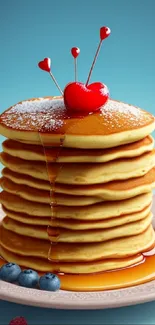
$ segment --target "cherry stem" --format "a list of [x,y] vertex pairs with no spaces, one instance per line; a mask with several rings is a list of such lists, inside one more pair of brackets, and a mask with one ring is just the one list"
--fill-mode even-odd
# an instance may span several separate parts
[[75,75],[75,83],[77,80],[77,59],[75,57],[74,61]]
[[55,84],[59,91],[60,91],[61,95],[63,95],[63,92],[57,82],[51,71],[49,71],[49,73]]
[[101,46],[102,42],[102,41],[101,39],[97,49],[93,62],[91,66],[87,81],[86,82],[86,87],[88,85],[92,72],[96,62]]

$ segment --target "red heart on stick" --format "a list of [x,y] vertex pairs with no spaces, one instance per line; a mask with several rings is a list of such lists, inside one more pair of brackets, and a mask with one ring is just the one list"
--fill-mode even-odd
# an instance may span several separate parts
[[64,98],[65,106],[74,113],[75,112],[89,113],[94,112],[101,108],[107,101],[109,97],[109,91],[106,85],[103,84],[99,82],[93,83],[87,86],[85,84],[78,82],[74,82],[67,85],[64,91]]
[[49,58],[44,58],[44,60],[39,62],[38,64],[39,68],[45,71],[50,72],[51,68],[51,59]]
[[104,27],[106,26],[100,28],[100,39],[103,40],[109,36],[111,32],[110,28],[108,27]]
[[80,53],[80,49],[76,47],[73,47],[71,50],[72,56],[75,58],[77,58]]

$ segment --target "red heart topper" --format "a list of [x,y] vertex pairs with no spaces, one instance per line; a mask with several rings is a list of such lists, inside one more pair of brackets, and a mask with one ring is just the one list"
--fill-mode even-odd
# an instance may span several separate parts
[[44,60],[39,62],[38,64],[39,68],[47,72],[50,72],[51,68],[51,59],[49,58],[44,58]]
[[74,113],[80,112],[88,114],[89,113],[94,112],[100,108],[106,103],[109,97],[109,91],[106,85],[103,84],[99,82],[93,83],[87,86],[82,83],[78,82],[74,82],[67,85],[64,91],[64,101],[67,108]]

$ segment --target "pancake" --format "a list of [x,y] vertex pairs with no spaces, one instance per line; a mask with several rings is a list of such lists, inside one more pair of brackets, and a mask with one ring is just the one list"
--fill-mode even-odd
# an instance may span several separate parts
[[0,201],[5,208],[10,210],[16,212],[26,213],[33,216],[44,217],[51,217],[51,209],[50,204],[43,204],[39,202],[38,203],[31,201],[26,200],[17,195],[14,195],[8,192],[4,191],[3,191],[1,192],[0,193]]
[[44,226],[59,227],[72,230],[77,230],[98,229],[111,228],[141,220],[146,217],[149,213],[151,209],[151,205],[150,205],[138,213],[134,213],[127,215],[122,215],[121,217],[117,217],[100,220],[87,221],[83,220],[83,222],[73,219],[57,219],[49,217],[49,218],[45,217],[41,218],[39,217],[35,217],[31,215],[27,215],[26,213],[18,213],[7,209],[3,206],[2,205],[3,210],[8,217],[12,219],[20,222],[24,224]]
[[65,164],[61,165],[54,163],[48,165],[48,171],[45,163],[41,162],[32,162],[23,160],[19,158],[13,157],[3,152],[0,157],[1,163],[13,171],[31,176],[45,181],[49,180],[49,176],[51,181],[55,180],[56,183],[67,184],[79,184],[83,185],[90,184],[99,184],[104,183],[115,180],[119,180],[128,179],[134,177],[139,177],[144,175],[155,166],[155,149],[152,152],[146,153],[139,157],[122,159],[106,163],[96,164],[87,163],[83,164]]
[[75,196],[59,194],[54,195],[53,201],[52,203],[51,198],[50,191],[35,190],[34,188],[31,188],[27,186],[20,186],[10,181],[5,178],[1,178],[0,183],[1,186],[6,192],[18,195],[20,197],[25,199],[26,200],[34,202],[39,202],[49,204],[49,208],[51,203],[52,204],[62,205],[69,206],[86,206],[94,204],[103,201],[103,199],[98,197],[88,196],[83,198],[83,196]]
[[51,264],[51,269],[53,264],[59,257],[59,261],[75,263],[82,262],[87,262],[100,260],[105,259],[117,259],[124,258],[136,255],[142,252],[148,251],[153,245],[155,241],[155,234],[151,225],[148,227],[145,232],[135,236],[126,237],[99,243],[93,243],[85,244],[81,243],[77,244],[57,243],[49,252],[49,248],[50,244],[49,241],[23,236],[22,236],[4,228],[1,225],[0,241],[1,245],[8,250],[17,254],[24,256],[28,256],[52,259]]
[[41,272],[56,272],[70,274],[81,274],[79,273],[85,274],[115,270],[123,268],[128,267],[134,264],[140,263],[143,259],[142,255],[134,256],[127,258],[114,260],[110,259],[111,260],[98,261],[86,263],[79,263],[75,264],[67,263],[52,263],[52,264],[47,260],[49,259],[36,258],[38,257],[23,256],[12,253],[8,250],[1,246],[0,247],[0,253],[2,257],[9,262],[13,262],[18,264],[27,268],[31,268]]
[[[3,189],[9,193],[16,194],[25,199],[30,201],[46,203],[50,204],[52,200],[58,205],[75,206],[83,206],[100,202],[107,200],[114,200],[114,201],[127,199],[145,193],[150,192],[155,186],[155,168],[143,177],[141,177],[125,181],[126,182],[117,182],[119,183],[112,182],[99,186],[91,187],[75,188],[69,187],[55,186],[55,193],[52,199],[49,190],[40,190],[36,188],[25,185],[18,184],[11,181],[9,178],[3,177],[0,180],[0,184]],[[67,194],[60,192],[66,192],[71,194]]]
[[[152,190],[155,186],[155,167],[145,175],[141,177],[118,181],[114,181],[102,184],[88,185],[82,186],[74,185],[55,184],[54,188],[56,193],[71,195],[82,195],[84,196],[83,200],[85,200],[85,196],[93,196],[101,198],[105,200],[120,200],[125,199],[136,196],[142,193],[145,193]],[[20,189],[17,186],[16,188],[20,190],[26,191],[27,187],[23,187],[22,185],[27,185],[30,187],[37,189],[48,190],[48,192],[51,188],[50,182],[46,181],[42,181],[34,178],[30,176],[13,172],[7,168],[2,169],[2,175],[6,178],[17,184],[21,184]]]
[[76,220],[82,221],[81,220],[93,221],[107,219],[111,218],[120,217],[127,214],[127,215],[140,212],[151,204],[152,200],[152,194],[151,192],[144,194],[138,196],[133,198],[121,201],[113,201],[105,202],[84,207],[84,206],[56,206],[51,214],[51,208],[49,204],[43,204],[39,202],[34,202],[26,200],[16,195],[14,195],[3,190],[0,194],[0,201],[6,209],[11,211],[23,213],[27,213],[27,219],[29,215],[35,217],[35,216],[44,218],[52,216],[56,218]]
[[77,230],[70,230],[62,228],[51,228],[53,227],[48,228],[43,226],[36,226],[34,227],[30,225],[25,224],[23,228],[23,224],[7,217],[2,220],[2,226],[7,229],[22,235],[36,238],[49,240],[49,238],[51,242],[75,243],[88,243],[95,242],[93,243],[101,242],[117,238],[136,235],[141,233],[145,231],[151,223],[152,219],[152,215],[150,212],[144,219],[117,227],[102,229]]
[[49,190],[51,189],[51,185],[49,181],[47,181],[41,180],[25,174],[18,173],[13,171],[8,168],[3,168],[2,172],[1,173],[2,175],[13,182],[17,183],[15,184],[20,184],[27,185],[34,188],[39,189],[45,190]]
[[[83,148],[90,149],[115,147],[120,145],[134,142],[139,140],[150,134],[155,128],[155,122],[154,118],[151,114],[131,105],[120,102],[110,99],[108,101],[100,110],[93,114],[90,114],[82,118],[68,116],[62,97],[48,97],[46,98],[36,98],[21,102],[13,106],[0,115],[0,133],[5,137],[22,142],[40,145],[42,141],[46,145],[60,145],[63,141],[63,147]],[[39,136],[39,132],[41,133],[41,137]]]
[[[73,163],[96,162],[100,163],[102,162],[106,162],[121,158],[127,158],[139,156],[149,151],[153,150],[154,144],[154,139],[150,136],[148,136],[143,139],[131,144],[123,145],[115,148],[105,149],[91,149],[93,150],[85,149],[62,148],[57,158],[57,162],[66,163]],[[26,160],[37,161],[44,161],[46,159],[50,162],[54,162],[57,155],[58,148],[46,148],[46,158],[44,149],[42,145],[30,145],[22,143],[8,139],[2,143],[2,147],[4,152],[12,156]]]

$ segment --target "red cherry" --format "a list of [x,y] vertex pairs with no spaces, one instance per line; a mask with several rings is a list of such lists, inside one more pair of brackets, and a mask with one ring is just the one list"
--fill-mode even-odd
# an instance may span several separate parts
[[49,58],[44,58],[44,60],[39,62],[38,64],[39,68],[45,71],[50,72],[51,68],[51,59]]
[[100,30],[100,39],[103,40],[109,36],[111,32],[110,28],[103,26],[105,27],[101,27]]
[[80,49],[78,47],[74,47],[71,49],[71,53],[74,58],[77,58],[80,53]]
[[89,113],[94,112],[101,108],[107,101],[109,97],[109,91],[106,85],[103,84],[99,82],[93,83],[87,86],[85,84],[78,82],[72,82],[74,83],[69,83],[66,87],[64,91],[64,102],[67,109],[71,110],[71,112],[76,113],[76,112]]

